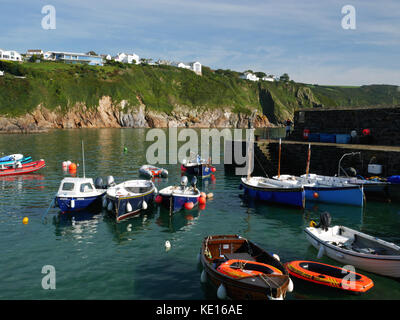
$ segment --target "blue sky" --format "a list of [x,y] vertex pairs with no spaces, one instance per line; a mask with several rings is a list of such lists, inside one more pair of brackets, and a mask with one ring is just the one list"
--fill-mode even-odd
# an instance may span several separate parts
[[[400,85],[400,0],[369,1],[365,0],[350,1],[248,0],[151,0],[144,1],[127,0],[0,0],[0,48],[24,52],[28,49],[59,50],[82,52],[93,50],[98,53],[136,52],[140,57],[188,62],[196,60],[214,69],[220,68],[241,71],[249,69],[279,75],[285,72],[293,79],[300,82],[339,85],[389,84]],[[343,15],[340,11],[344,5],[353,5],[356,10],[356,30],[344,30],[341,25]],[[41,26],[43,15],[41,11],[44,5],[53,5],[56,10],[56,30],[44,30]]]

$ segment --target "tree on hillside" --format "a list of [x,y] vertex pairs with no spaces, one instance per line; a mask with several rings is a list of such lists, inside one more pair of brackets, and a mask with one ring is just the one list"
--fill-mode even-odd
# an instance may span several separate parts
[[86,54],[93,56],[97,56],[97,55],[94,51],[90,51]]
[[258,78],[262,78],[266,76],[266,73],[262,72],[256,72],[254,73]]
[[289,80],[289,75],[286,73],[284,73],[284,74],[280,76],[279,80],[283,82],[289,82],[290,78]]

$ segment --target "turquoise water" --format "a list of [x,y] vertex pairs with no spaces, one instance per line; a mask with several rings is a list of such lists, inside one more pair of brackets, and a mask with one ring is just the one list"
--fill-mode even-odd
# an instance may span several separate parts
[[[182,211],[169,218],[167,210],[154,209],[118,224],[104,212],[75,218],[60,216],[56,209],[51,209],[46,219],[41,219],[57,191],[61,179],[65,176],[61,164],[68,159],[81,164],[81,139],[85,141],[86,176],[91,177],[113,175],[117,182],[138,178],[138,168],[146,162],[145,157],[146,148],[151,142],[145,143],[146,129],[84,129],[78,130],[63,130],[42,134],[0,136],[0,151],[5,154],[22,153],[46,160],[46,167],[37,173],[18,177],[0,178],[0,241],[1,245],[0,274],[0,299],[196,299],[215,298],[215,290],[208,285],[201,285],[197,256],[203,238],[211,234],[236,233],[256,242],[270,252],[278,253],[283,262],[299,259],[316,260],[317,251],[306,241],[303,230],[310,218],[317,219],[321,211],[330,211],[334,224],[342,224],[399,244],[400,205],[368,202],[364,209],[343,206],[311,205],[304,211],[244,202],[239,195],[243,192],[238,189],[240,177],[225,175],[223,165],[216,165],[215,180],[199,180],[202,190],[214,193],[214,199],[207,202],[205,210]],[[398,281],[357,270],[371,278],[375,284],[373,289],[361,296],[355,296],[295,281],[295,290],[286,297],[290,299],[400,299],[400,286]],[[56,271],[56,290],[46,290],[42,289],[42,268],[46,265],[53,265]],[[180,181],[180,168],[178,164],[165,166],[169,171],[169,179],[155,181],[158,189]],[[338,265],[335,261],[322,257],[321,262]],[[164,245],[166,240],[171,242],[172,248],[166,252]],[[29,223],[25,225],[21,222],[24,217],[29,217]],[[269,134],[281,134],[281,131],[273,131]]]

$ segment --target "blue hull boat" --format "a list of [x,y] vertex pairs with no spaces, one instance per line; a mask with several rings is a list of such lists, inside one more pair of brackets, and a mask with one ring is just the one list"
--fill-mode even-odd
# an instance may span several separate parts
[[200,191],[196,189],[196,190],[191,187],[184,189],[178,186],[170,186],[159,191],[159,196],[163,198],[161,198],[162,204],[167,208],[173,213],[179,211],[183,209],[186,203],[192,202],[195,207],[198,203],[198,200],[200,196]]
[[298,177],[289,175],[282,175],[278,178],[277,176],[273,177],[279,181],[284,181],[290,183],[294,186],[304,186],[306,197],[306,201],[311,201],[327,203],[351,205],[362,207],[364,202],[364,194],[362,185],[355,185],[339,181],[338,179],[333,179],[336,177],[328,177],[330,178],[323,181],[314,179],[314,175],[310,175]]
[[62,180],[60,185],[59,190],[55,198],[56,204],[60,209],[63,213],[68,212],[78,212],[84,210],[90,211],[101,210],[102,198],[106,191],[105,189],[96,189],[92,178],[83,178],[67,177]]
[[284,182],[267,178],[261,177],[251,177],[249,178],[243,177],[241,186],[244,190],[245,195],[250,197],[253,199],[275,204],[291,206],[302,208],[304,208],[305,204],[305,191],[303,187],[293,186]]
[[112,187],[107,190],[105,199],[103,206],[114,215],[117,222],[128,218],[132,216],[139,215],[142,210],[146,210],[153,202],[156,188],[151,180],[130,180]]
[[189,175],[199,176],[204,178],[207,177],[211,176],[211,175],[213,172],[213,167],[207,164],[182,164],[182,168],[185,173]]

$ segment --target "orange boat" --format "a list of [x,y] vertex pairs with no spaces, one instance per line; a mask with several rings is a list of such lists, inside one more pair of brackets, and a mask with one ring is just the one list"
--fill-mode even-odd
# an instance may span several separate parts
[[254,261],[243,260],[235,259],[231,259],[221,264],[217,269],[217,271],[234,278],[239,279],[247,277],[252,277],[264,274],[273,274],[282,275],[282,272],[278,269],[270,265]]
[[373,281],[369,278],[363,275],[339,267],[312,261],[293,261],[285,264],[289,274],[303,280],[348,291],[359,293],[363,293],[372,288],[374,285]]

